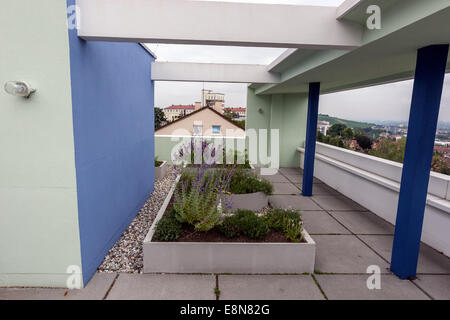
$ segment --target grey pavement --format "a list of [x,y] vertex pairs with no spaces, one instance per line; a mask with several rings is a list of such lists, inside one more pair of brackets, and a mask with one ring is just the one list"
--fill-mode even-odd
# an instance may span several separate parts
[[[0,288],[0,299],[170,299],[205,300],[212,299],[228,300],[239,299],[269,300],[274,299],[296,300],[301,299],[412,299],[450,299],[450,259],[425,244],[421,245],[418,267],[417,280],[401,280],[391,273],[389,269],[394,227],[390,224],[316,179],[314,184],[312,197],[303,197],[301,193],[301,169],[282,168],[277,174],[269,178],[275,185],[275,194],[268,199],[272,207],[301,209],[305,227],[317,245],[316,250],[315,273],[298,275],[238,275],[142,274],[119,274],[97,273],[84,289],[76,290],[40,288]],[[380,268],[380,289],[368,289],[367,282],[372,273],[367,273],[369,267],[374,265]]]

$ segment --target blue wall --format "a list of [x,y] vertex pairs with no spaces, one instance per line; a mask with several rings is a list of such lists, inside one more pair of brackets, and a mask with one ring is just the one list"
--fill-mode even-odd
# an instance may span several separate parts
[[[86,42],[78,38],[75,30],[69,32],[73,113],[75,153],[78,199],[79,221],[83,277],[85,285],[92,276],[108,251],[114,244],[138,212],[153,189],[154,175],[154,86],[150,79],[151,62],[155,59],[137,43]],[[74,0],[68,0],[68,5],[73,4]]]

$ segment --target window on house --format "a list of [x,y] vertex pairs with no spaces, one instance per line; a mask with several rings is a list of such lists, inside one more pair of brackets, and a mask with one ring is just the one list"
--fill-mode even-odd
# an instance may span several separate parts
[[215,134],[220,134],[221,128],[221,126],[212,126],[212,133]]

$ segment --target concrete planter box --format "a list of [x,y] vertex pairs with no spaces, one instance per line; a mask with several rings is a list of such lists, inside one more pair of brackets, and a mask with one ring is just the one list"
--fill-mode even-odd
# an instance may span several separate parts
[[168,167],[167,161],[163,161],[163,162],[160,167],[155,167],[155,179],[163,179],[167,173]]
[[243,194],[232,194],[228,196],[231,203],[231,209],[233,212],[239,209],[258,211],[268,206],[268,202],[269,196],[262,192],[255,192],[257,193]]
[[230,243],[208,242],[152,242],[157,222],[162,218],[172,196],[179,178],[177,178],[147,235],[143,243],[144,263],[144,273],[238,273],[261,274],[284,273],[310,273],[314,271],[316,245],[308,233],[304,230],[304,238],[307,243]]

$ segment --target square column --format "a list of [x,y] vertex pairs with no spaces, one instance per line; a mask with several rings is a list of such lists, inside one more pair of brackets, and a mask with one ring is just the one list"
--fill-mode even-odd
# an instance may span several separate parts
[[313,180],[314,168],[314,164],[316,141],[317,130],[318,112],[319,98],[320,92],[320,83],[309,83],[308,108],[307,123],[306,134],[305,147],[304,164],[303,177],[302,192],[303,196],[312,196]]
[[432,45],[418,50],[412,101],[411,105],[405,154],[402,175],[396,222],[391,264],[391,271],[402,279],[414,278],[416,273],[428,186],[437,124],[449,45]]

